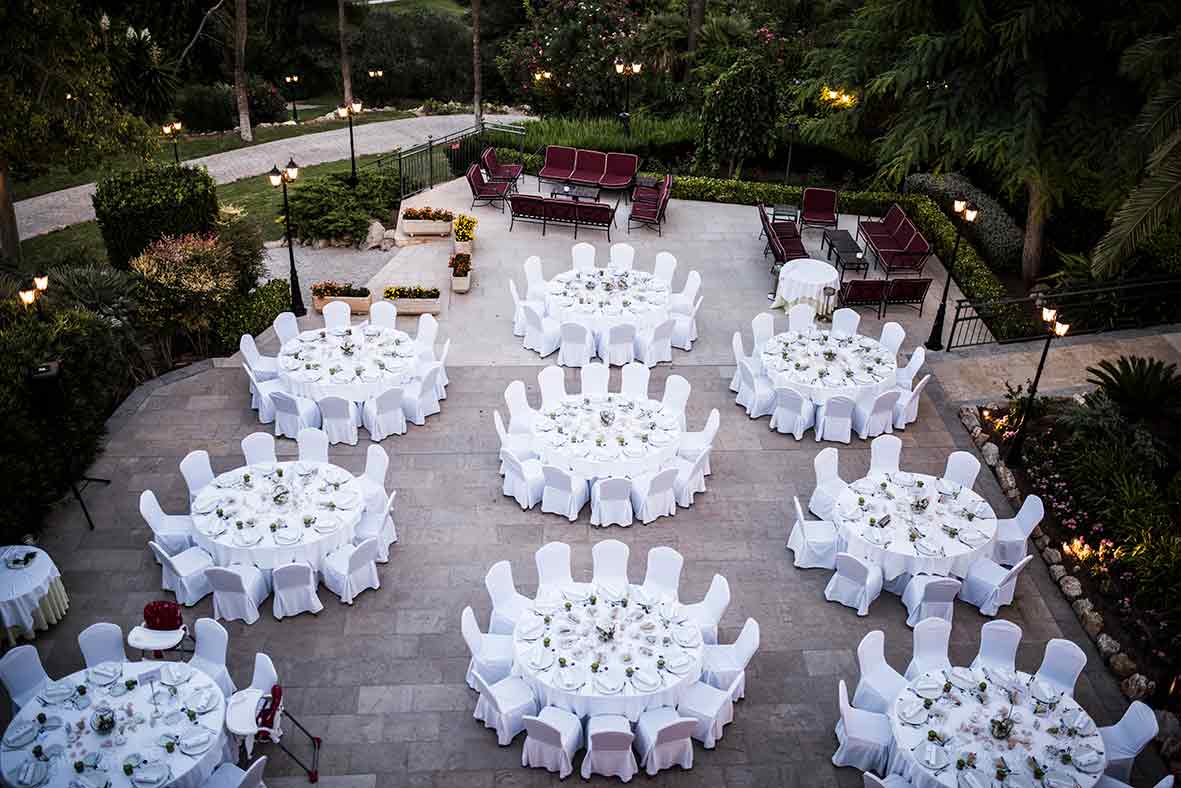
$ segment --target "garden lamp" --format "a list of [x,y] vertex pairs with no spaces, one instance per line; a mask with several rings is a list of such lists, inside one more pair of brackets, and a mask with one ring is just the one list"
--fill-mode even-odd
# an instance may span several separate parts
[[951,256],[946,267],[946,277],[939,306],[933,323],[931,332],[924,346],[929,350],[938,351],[943,350],[944,346],[942,340],[945,320],[947,299],[964,227],[968,224],[974,223],[978,215],[978,209],[976,205],[963,198],[957,198],[952,201],[953,213],[952,220],[956,230],[956,236]]
[[18,291],[18,297],[22,305],[27,308],[32,306],[37,296],[37,291],[31,282],[27,288],[23,288]]
[[290,87],[292,115],[294,122],[298,123],[298,116],[295,95],[295,89],[301,78],[297,75],[289,75],[284,77],[285,83]]
[[625,110],[618,115],[624,127],[625,135],[630,136],[630,79],[635,76],[640,74],[642,70],[642,63],[638,62],[625,62],[618,58],[614,64],[617,75],[623,76],[625,89]]
[[1053,339],[1066,336],[1071,326],[1058,320],[1058,310],[1043,306],[1041,312],[1042,319],[1048,328],[1045,341],[1039,363],[1030,387],[1019,427],[1015,436],[1007,451],[1005,459],[1010,464],[1020,463],[1022,446],[1026,435],[1026,428],[1035,404],[1038,385],[1047,359],[1049,349]]
[[361,112],[362,104],[360,100],[354,99],[352,102],[339,105],[336,111],[338,117],[344,119],[348,120],[350,147],[351,175],[348,180],[349,186],[355,186],[358,181],[355,153],[355,146],[352,116]]
[[174,150],[174,163],[179,166],[180,162],[178,149],[179,136],[182,126],[181,121],[175,121],[163,124],[162,129],[164,136],[172,141]]
[[47,290],[49,278],[47,273],[41,272],[34,274],[33,281],[36,290],[43,293]]
[[267,176],[272,187],[282,188],[283,198],[283,210],[286,240],[289,253],[289,277],[291,292],[291,311],[297,318],[306,315],[306,309],[304,305],[295,262],[290,222],[290,213],[287,184],[297,179],[299,168],[292,157],[282,171],[275,165]]

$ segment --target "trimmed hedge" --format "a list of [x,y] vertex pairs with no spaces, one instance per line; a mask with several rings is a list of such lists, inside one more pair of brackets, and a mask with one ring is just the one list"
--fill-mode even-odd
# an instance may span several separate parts
[[1019,272],[1021,268],[1024,239],[1024,232],[1007,212],[1002,204],[959,174],[934,175],[925,173],[916,173],[905,178],[905,186],[908,192],[915,192],[931,197],[946,213],[951,207],[952,201],[957,198],[964,198],[975,204],[979,210],[976,222],[964,224],[964,238],[975,244],[995,269]]
[[215,354],[230,354],[238,350],[240,339],[243,334],[258,335],[271,326],[278,315],[291,309],[290,285],[286,279],[272,279],[249,293],[232,297],[222,308],[214,325],[213,350]]
[[290,194],[290,204],[292,233],[302,242],[324,239],[358,242],[364,240],[371,220],[376,219],[390,226],[400,204],[400,186],[395,175],[373,171],[360,173],[357,185],[352,188],[341,176],[333,175],[311,178],[293,188]]

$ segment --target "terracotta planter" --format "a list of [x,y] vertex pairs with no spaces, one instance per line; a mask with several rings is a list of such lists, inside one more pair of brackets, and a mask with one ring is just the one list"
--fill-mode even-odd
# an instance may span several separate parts
[[425,220],[402,219],[402,228],[404,233],[409,236],[428,235],[448,236],[451,234],[452,224],[447,221]]
[[470,273],[464,276],[451,276],[451,286],[452,292],[459,293],[465,293],[469,291],[471,286],[471,275]]
[[440,314],[442,307],[442,296],[435,298],[409,298],[383,299],[395,305],[398,315]]
[[459,241],[453,241],[453,254],[466,254],[471,255],[473,250],[474,243],[474,240],[465,242]]
[[313,308],[318,312],[322,312],[325,305],[334,301],[340,301],[348,304],[352,314],[368,314],[371,302],[371,297],[345,297],[333,296],[323,297],[313,296]]

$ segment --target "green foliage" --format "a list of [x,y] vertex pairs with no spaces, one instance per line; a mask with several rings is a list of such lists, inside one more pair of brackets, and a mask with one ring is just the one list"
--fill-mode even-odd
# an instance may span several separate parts
[[387,287],[383,293],[384,299],[435,299],[440,297],[440,290],[436,287],[425,287],[417,285],[411,286],[395,286]]
[[1088,375],[1087,382],[1095,385],[1114,403],[1119,407],[1124,417],[1134,421],[1140,421],[1159,412],[1175,412],[1181,403],[1181,377],[1177,373],[1175,364],[1166,364],[1159,359],[1134,356],[1120,356],[1115,362],[1105,359],[1086,369]]
[[54,305],[74,309],[84,309],[116,325],[128,326],[136,308],[136,301],[134,296],[135,282],[130,274],[105,264],[86,263],[78,265],[59,265],[48,270],[52,288],[45,297]]
[[1152,273],[1166,275],[1181,275],[1181,219],[1176,219],[1160,227],[1138,250],[1145,266]]
[[342,283],[333,281],[321,281],[313,284],[310,289],[313,296],[322,298],[331,297],[346,297],[357,298],[369,296],[370,292],[368,288],[355,285],[351,282]]
[[271,325],[279,314],[291,309],[290,286],[288,280],[276,279],[262,284],[249,293],[230,296],[221,309],[213,327],[212,350],[215,354],[230,354],[237,351],[242,334],[258,335]]
[[926,195],[946,211],[950,211],[954,199],[966,199],[977,207],[979,211],[975,222],[963,224],[965,238],[970,239],[995,270],[1020,271],[1024,237],[1024,232],[1008,214],[1003,206],[986,192],[978,188],[963,176],[955,173],[940,175],[917,173],[907,177],[905,181],[906,190]]
[[770,137],[778,119],[775,81],[763,61],[754,57],[744,57],[727,69],[706,91],[697,153],[698,163],[713,167],[724,166],[731,177],[740,172],[744,160],[768,150]]
[[[189,132],[209,132],[230,130],[237,126],[239,120],[236,100],[232,86],[223,82],[208,84],[193,84],[185,86],[178,95],[176,114]],[[247,82],[251,119],[253,124],[281,122],[288,119],[289,109],[284,97],[272,83],[252,75]]]
[[290,193],[292,233],[301,241],[308,242],[319,239],[347,240],[356,242],[364,239],[371,220],[376,219],[388,224],[400,205],[399,186],[396,176],[379,172],[365,172],[360,174],[356,187],[350,187],[344,179],[334,175],[312,178],[296,183]]
[[[353,90],[367,105],[383,107],[400,99],[429,97],[471,101],[471,72],[472,64],[471,31],[463,19],[451,14],[422,9],[403,13],[370,13],[352,46]],[[381,78],[368,78],[367,70],[379,68],[384,72]]]
[[138,31],[133,27],[127,26],[123,34],[116,30],[103,37],[110,40],[107,50],[111,58],[114,75],[114,86],[120,102],[137,115],[155,123],[164,119],[171,110],[177,86],[175,74],[171,65],[165,63],[163,50],[154,40],[149,28],[145,27]]
[[216,227],[218,243],[224,248],[235,271],[237,283],[236,288],[239,293],[246,293],[253,289],[265,271],[265,254],[261,229],[256,222],[251,219],[245,211],[232,205],[223,205],[220,209]]
[[613,117],[584,118],[554,117],[527,121],[523,124],[526,134],[523,146],[525,151],[538,151],[546,145],[556,145],[610,152],[636,153],[646,160],[651,158],[662,159],[688,154],[700,132],[701,125],[698,119],[688,114],[680,114],[667,118],[636,112],[631,119],[631,135],[625,134],[622,124]]
[[150,243],[164,236],[207,232],[214,229],[218,216],[218,207],[215,183],[203,167],[147,165],[140,169],[109,175],[98,183],[93,199],[96,217],[112,265],[125,269],[130,260],[145,250]]

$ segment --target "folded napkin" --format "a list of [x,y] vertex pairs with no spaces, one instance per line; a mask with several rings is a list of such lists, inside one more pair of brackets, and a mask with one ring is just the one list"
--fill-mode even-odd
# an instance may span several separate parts
[[692,661],[690,657],[683,652],[675,652],[668,657],[665,662],[667,668],[674,672],[680,672],[688,668]]
[[594,675],[594,681],[595,689],[600,692],[606,694],[614,694],[620,692],[623,687],[623,679],[621,675],[607,672],[600,671]]
[[991,788],[993,782],[990,778],[983,775],[976,769],[965,769],[957,773],[957,782],[958,788]]
[[925,766],[931,769],[940,769],[949,763],[950,757],[942,747],[935,742],[928,741],[921,744],[918,751],[920,762]]
[[900,717],[903,721],[913,723],[918,721],[927,717],[927,711],[922,701],[912,696],[909,700],[904,700],[900,705],[898,712]]
[[950,672],[949,677],[953,683],[962,688],[969,688],[978,683],[975,675],[971,669],[961,666],[953,668]]
[[9,726],[3,737],[3,743],[11,748],[19,747],[30,741],[40,731],[40,725],[33,720],[17,720]]
[[161,670],[163,683],[172,685],[181,684],[187,682],[192,676],[193,671],[192,667],[185,663],[166,663]]
[[1103,756],[1093,748],[1087,745],[1079,745],[1074,748],[1072,752],[1072,762],[1081,769],[1088,771],[1104,762]]
[[48,764],[42,761],[36,760],[28,760],[22,765],[17,773],[18,783],[23,786],[35,786],[43,783],[48,775]]
[[933,676],[927,675],[920,678],[915,684],[916,691],[921,695],[928,696],[940,694],[942,691],[943,684]]
[[520,634],[523,639],[530,640],[540,636],[546,626],[542,618],[532,617],[531,621],[527,619],[524,623],[520,625]]
[[1078,784],[1072,775],[1062,770],[1055,769],[1048,772],[1043,779],[1042,783],[1045,788],[1077,788]]
[[181,736],[180,743],[182,750],[189,750],[196,751],[206,748],[210,743],[212,739],[212,732],[202,726],[194,726]]
[[131,783],[139,788],[152,788],[163,784],[170,778],[170,770],[168,766],[164,764],[153,764],[140,767],[131,778]]
[[1045,681],[1038,679],[1033,682],[1031,686],[1032,693],[1035,698],[1044,702],[1056,702],[1060,697],[1061,693]]

